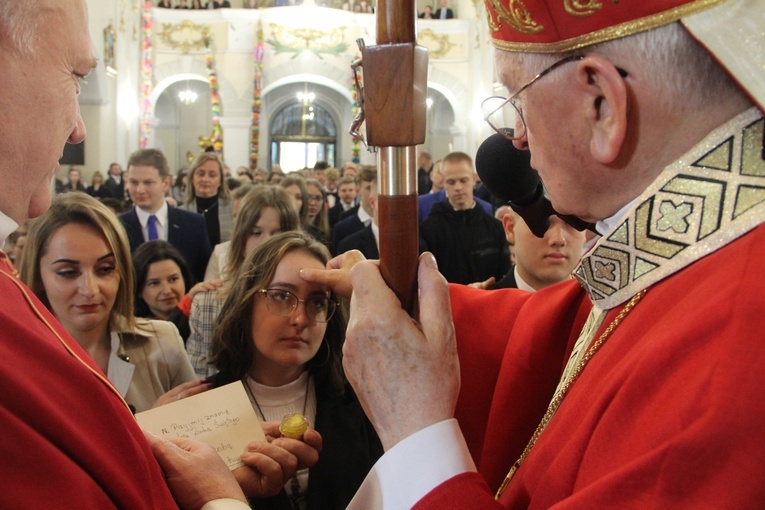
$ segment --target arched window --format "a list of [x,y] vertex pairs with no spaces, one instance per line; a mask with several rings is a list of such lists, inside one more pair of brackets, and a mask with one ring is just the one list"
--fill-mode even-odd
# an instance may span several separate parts
[[279,111],[273,118],[270,131],[271,145],[271,164],[278,163],[285,171],[293,171],[308,167],[312,168],[317,161],[327,161],[331,166],[335,166],[335,151],[337,136],[337,131],[334,121],[329,113],[323,108],[315,103],[313,95],[306,94],[294,103],[286,106]]

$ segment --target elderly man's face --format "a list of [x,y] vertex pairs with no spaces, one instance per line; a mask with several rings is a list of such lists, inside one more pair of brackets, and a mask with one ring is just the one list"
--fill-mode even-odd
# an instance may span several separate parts
[[96,63],[89,35],[86,0],[41,0],[33,8],[40,12],[41,23],[37,31],[38,37],[29,55],[15,51],[5,44],[0,48],[0,65],[3,70],[5,87],[0,115],[0,135],[5,142],[2,154],[5,168],[13,172],[4,178],[6,192],[0,195],[0,209],[17,222],[42,214],[50,205],[50,183],[59,169],[58,163],[65,143],[80,143],[86,135],[77,99],[81,85],[80,80],[94,68]]
[[[592,161],[588,157],[590,140],[579,109],[575,108],[567,98],[566,87],[574,87],[576,65],[565,65],[556,70],[555,74],[538,81],[524,91],[518,99],[522,109],[526,127],[526,135],[515,143],[519,149],[528,149],[531,153],[531,166],[538,171],[556,211],[562,214],[586,215],[588,204],[597,199],[597,194],[603,192],[602,184],[587,173]],[[533,69],[523,65],[518,55],[497,50],[496,59],[501,79],[511,95],[540,72],[545,66],[534,65]]]

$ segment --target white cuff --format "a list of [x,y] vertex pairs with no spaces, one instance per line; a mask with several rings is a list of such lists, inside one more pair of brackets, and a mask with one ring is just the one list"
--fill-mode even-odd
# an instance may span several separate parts
[[218,499],[210,501],[206,503],[202,506],[200,510],[250,510],[250,506],[244,502],[234,499],[223,498],[225,499]]
[[402,440],[382,456],[369,473],[346,510],[396,510],[412,507],[428,493],[442,483],[456,475],[466,472],[474,472],[476,469],[456,420],[450,419],[429,426]]

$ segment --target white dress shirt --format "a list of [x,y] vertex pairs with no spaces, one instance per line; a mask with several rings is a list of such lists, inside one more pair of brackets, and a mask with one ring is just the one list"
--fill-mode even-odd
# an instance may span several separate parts
[[[158,237],[159,240],[168,241],[168,206],[166,201],[163,201],[163,203],[159,210],[153,213],[156,218],[156,222]],[[135,207],[136,212],[142,231],[145,241],[149,241],[148,226],[149,217],[152,213],[147,212],[139,207]]]
[[357,216],[364,226],[368,226],[372,221],[372,216],[369,215],[364,209],[364,208],[360,206],[357,213]]

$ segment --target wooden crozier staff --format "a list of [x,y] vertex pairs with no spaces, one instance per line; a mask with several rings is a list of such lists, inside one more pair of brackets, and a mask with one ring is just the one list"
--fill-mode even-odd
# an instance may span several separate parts
[[353,65],[354,73],[363,65],[363,89],[356,83],[360,110],[350,130],[351,135],[364,141],[357,128],[366,119],[366,146],[378,151],[378,219],[380,231],[380,266],[382,276],[400,300],[403,308],[414,316],[416,300],[416,281],[418,258],[417,169],[416,146],[425,140],[427,77],[427,49],[416,45],[415,23],[416,19],[414,0],[377,0],[376,45],[366,47],[362,39],[357,40],[363,57]]

